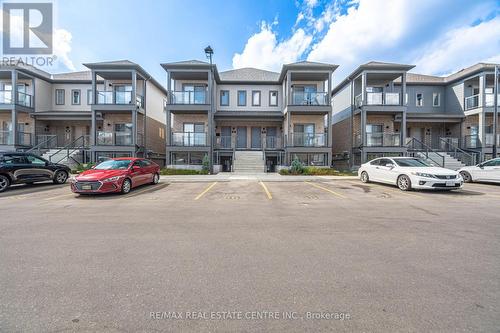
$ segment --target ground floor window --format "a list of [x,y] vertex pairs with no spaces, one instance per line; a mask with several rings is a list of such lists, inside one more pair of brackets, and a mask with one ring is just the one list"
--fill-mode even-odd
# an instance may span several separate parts
[[384,152],[380,153],[376,152],[378,153],[367,153],[367,157],[366,161],[370,161],[376,158],[383,157],[398,157],[403,156],[402,153],[392,153]]
[[172,157],[171,162],[172,164],[177,165],[188,164],[188,153],[186,152],[174,152],[176,153],[172,153]]
[[129,152],[96,152],[96,161],[99,163],[106,160],[113,158],[127,157],[131,157],[133,155]]
[[205,156],[205,153],[201,152],[191,152],[190,154],[190,158],[189,160],[191,165],[202,165],[204,156]]

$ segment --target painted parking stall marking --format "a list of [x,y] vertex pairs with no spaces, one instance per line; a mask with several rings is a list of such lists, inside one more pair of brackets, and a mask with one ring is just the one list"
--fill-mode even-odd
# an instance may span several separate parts
[[266,185],[261,181],[259,183],[264,190],[264,191],[266,195],[269,200],[272,200],[272,195]]
[[194,198],[194,200],[199,200],[201,198],[213,188],[217,183],[218,182],[214,182],[210,185],[203,191]]
[[337,197],[338,197],[343,199],[348,198],[342,194],[339,193],[327,188],[317,184],[310,182],[307,181],[303,183],[305,183],[312,186],[327,192],[332,194]]

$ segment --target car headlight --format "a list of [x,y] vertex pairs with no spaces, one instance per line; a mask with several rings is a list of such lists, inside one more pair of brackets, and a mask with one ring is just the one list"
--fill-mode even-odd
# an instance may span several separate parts
[[412,172],[412,174],[420,177],[433,178],[437,178],[434,175],[426,173],[416,172]]
[[111,177],[103,180],[103,182],[113,182],[118,180],[123,176],[113,176],[115,177]]

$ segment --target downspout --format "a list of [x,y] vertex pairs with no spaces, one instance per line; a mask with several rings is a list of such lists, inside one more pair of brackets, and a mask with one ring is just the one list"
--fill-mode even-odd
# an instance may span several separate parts
[[147,144],[147,127],[146,123],[147,119],[146,102],[146,98],[147,82],[151,80],[152,76],[150,74],[149,77],[145,80],[144,84],[143,99],[144,117],[143,126],[143,134],[144,154],[146,159],[148,157],[147,151],[148,153]]

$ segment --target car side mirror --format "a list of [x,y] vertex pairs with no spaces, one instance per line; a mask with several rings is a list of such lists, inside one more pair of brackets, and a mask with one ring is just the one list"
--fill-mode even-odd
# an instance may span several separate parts
[[386,164],[386,167],[391,168],[391,169],[395,167],[395,165],[391,163],[390,164]]
[[479,164],[478,167],[482,169],[484,168],[484,165],[483,164]]
[[93,165],[92,164],[91,169],[95,169],[95,167],[97,166]]

